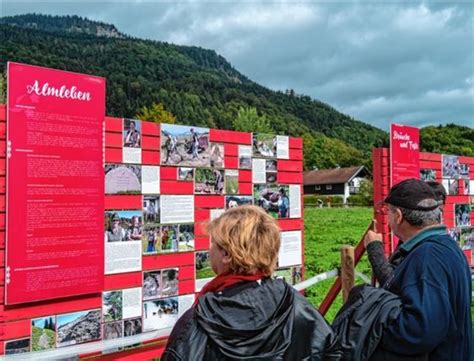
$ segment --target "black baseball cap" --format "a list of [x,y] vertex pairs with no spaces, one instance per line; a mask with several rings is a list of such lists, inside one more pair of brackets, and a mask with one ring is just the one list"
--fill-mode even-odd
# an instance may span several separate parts
[[[394,206],[396,206],[412,210],[429,211],[436,209],[439,205],[438,198],[430,185],[423,181],[416,179],[407,179],[397,184],[391,188],[389,195],[385,198],[384,202]],[[418,204],[422,201],[429,199],[435,201],[434,205],[426,207],[419,206]]]

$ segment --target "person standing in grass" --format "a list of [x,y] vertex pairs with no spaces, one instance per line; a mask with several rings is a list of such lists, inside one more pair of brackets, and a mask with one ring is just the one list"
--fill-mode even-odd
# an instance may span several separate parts
[[[470,268],[463,253],[453,239],[448,235],[446,227],[440,223],[441,219],[440,203],[433,189],[427,183],[414,179],[408,179],[394,186],[384,202],[388,207],[388,222],[393,233],[402,242],[398,249],[400,261],[394,270],[385,276],[381,283],[383,288],[399,296],[402,303],[400,312],[394,320],[384,329],[378,349],[378,358],[385,354],[398,355],[400,360],[410,356],[424,356],[424,360],[437,361],[447,360],[456,361],[472,361],[472,342],[471,301],[472,288]],[[369,230],[364,241],[368,250],[373,242],[382,242],[382,235]]]

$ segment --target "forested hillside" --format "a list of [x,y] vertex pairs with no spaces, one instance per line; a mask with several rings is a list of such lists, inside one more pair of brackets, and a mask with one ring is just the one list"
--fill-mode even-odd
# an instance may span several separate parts
[[[113,25],[92,21],[75,16],[52,16],[31,14],[0,18],[0,49],[1,55],[0,68],[4,74],[2,89],[5,94],[5,76],[7,60],[102,76],[107,78],[107,115],[121,117],[134,117],[146,115],[147,120],[161,120],[224,129],[257,130],[305,137],[305,169],[370,164],[371,147],[389,144],[386,132],[345,115],[326,104],[290,90],[284,92],[270,90],[252,81],[240,73],[224,58],[212,50],[133,38],[121,33]],[[264,124],[257,129],[248,129],[255,124]]]

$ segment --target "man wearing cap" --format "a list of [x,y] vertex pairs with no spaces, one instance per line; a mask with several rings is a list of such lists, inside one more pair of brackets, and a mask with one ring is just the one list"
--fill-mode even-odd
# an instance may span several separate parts
[[[429,185],[422,181],[410,178],[394,186],[385,200],[388,208],[388,222],[393,233],[403,243],[398,247],[402,260],[397,267],[382,284],[383,288],[399,296],[402,302],[401,314],[385,328],[379,347],[393,353],[406,356],[425,355],[427,360],[472,360],[472,348],[471,339],[472,327],[470,310],[471,298],[471,279],[470,268],[464,255],[452,238],[448,235],[446,227],[441,224],[441,202],[437,201],[437,196]],[[364,241],[368,248],[372,242],[382,242],[382,235],[369,230]]]

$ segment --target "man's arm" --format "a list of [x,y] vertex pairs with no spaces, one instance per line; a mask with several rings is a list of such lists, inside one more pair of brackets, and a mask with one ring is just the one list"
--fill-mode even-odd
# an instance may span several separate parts
[[373,272],[380,285],[383,285],[393,272],[395,267],[389,263],[384,253],[383,244],[382,234],[376,232],[376,224],[374,220],[373,230],[369,230],[366,235],[364,239],[364,244],[366,248],[368,254],[368,258],[370,263],[372,267]]

